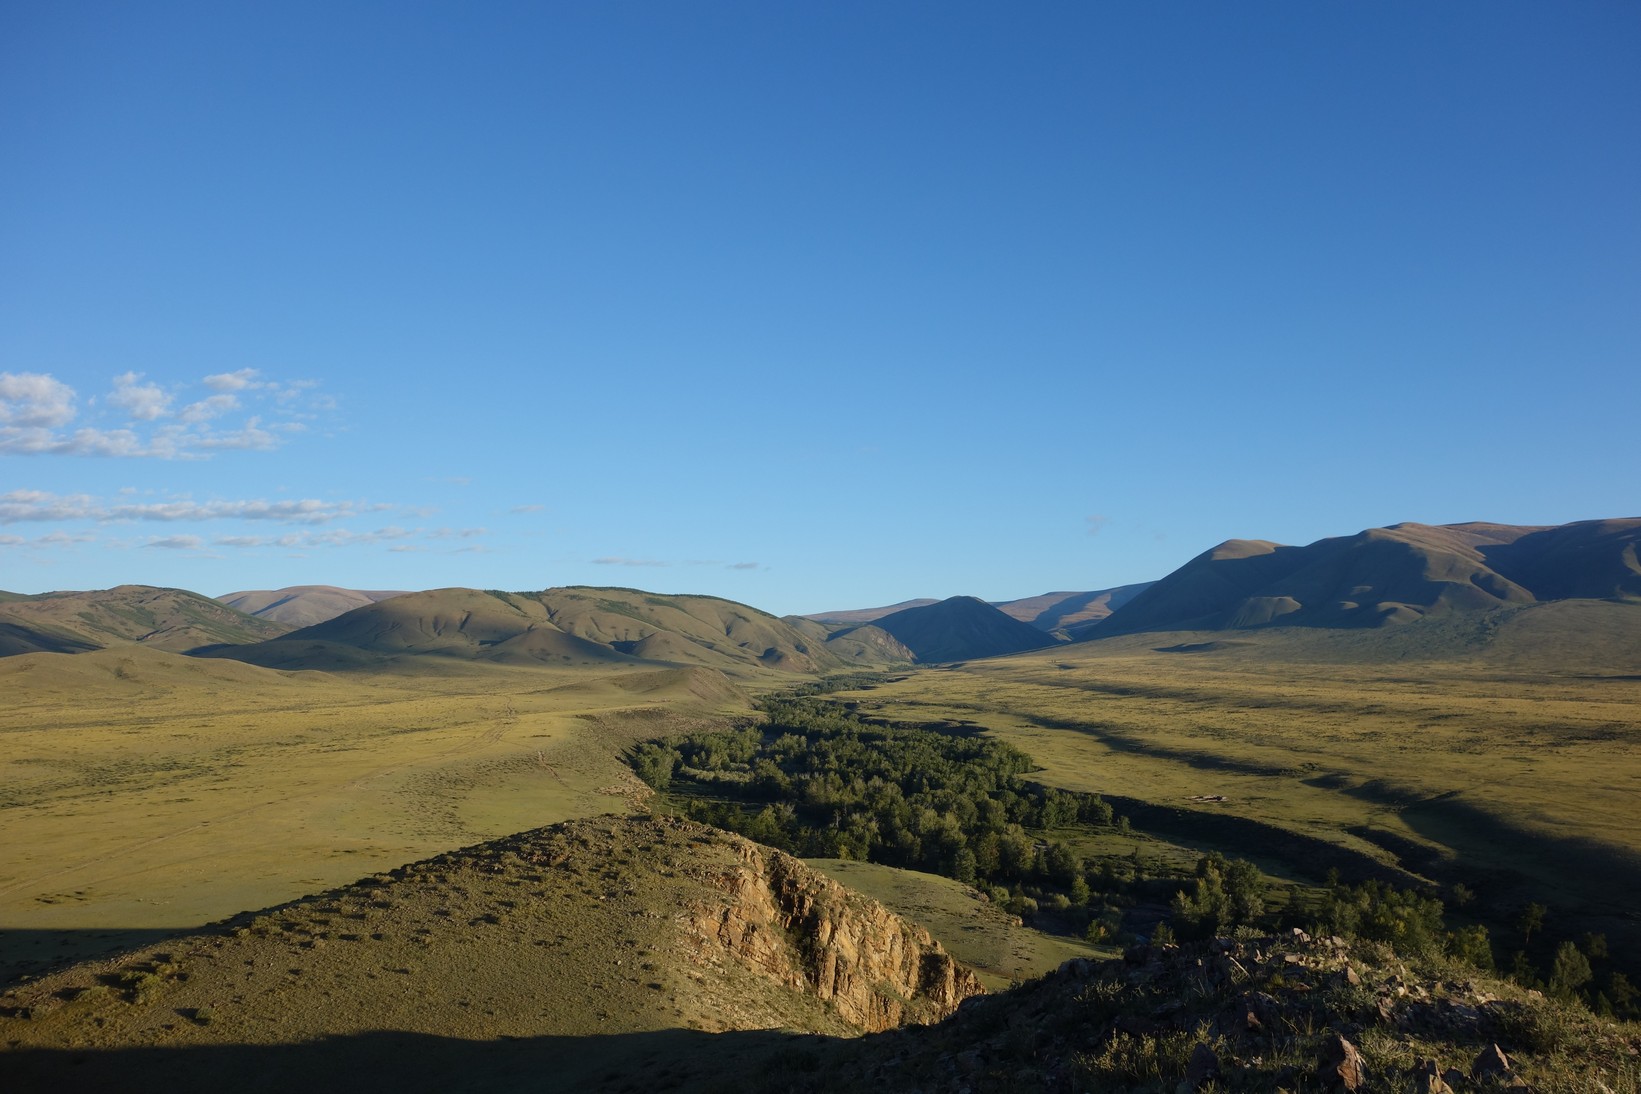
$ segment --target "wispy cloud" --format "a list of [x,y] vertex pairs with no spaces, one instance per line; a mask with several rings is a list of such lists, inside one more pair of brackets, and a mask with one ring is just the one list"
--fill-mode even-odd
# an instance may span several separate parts
[[415,540],[436,541],[477,538],[485,534],[485,529],[410,529],[394,525],[368,531],[356,531],[345,529],[294,532],[268,536],[230,535],[215,537],[211,542],[214,547],[250,549],[263,548],[305,549],[328,547],[344,547],[387,543],[401,545],[393,546],[389,550],[428,550],[433,548],[403,545],[403,541]]
[[15,490],[0,495],[0,525],[27,522],[53,522],[84,521],[107,523],[130,521],[161,521],[166,522],[228,520],[271,521],[298,524],[323,524],[393,508],[389,505],[351,501],[325,501],[317,499],[267,500],[213,500],[201,502],[183,496],[152,502],[130,501],[125,497],[112,502],[85,495],[59,495],[35,490]]
[[591,564],[631,567],[667,567],[669,563],[657,560],[637,559],[615,556],[606,556],[590,560]]
[[0,535],[0,547],[29,548],[45,548],[58,549],[95,541],[97,537],[91,533],[72,534],[59,531],[54,531],[32,539],[10,534]]
[[538,504],[526,504],[515,506],[507,511],[511,514],[525,514],[543,512],[546,506]]
[[254,368],[204,377],[199,383],[214,393],[198,399],[183,399],[187,384],[169,390],[131,370],[113,378],[110,389],[100,400],[94,396],[83,401],[92,421],[69,427],[81,418],[82,402],[76,389],[48,374],[0,372],[0,455],[66,455],[126,458],[201,459],[225,450],[263,450],[276,448],[283,438],[306,429],[302,421],[333,404],[312,394],[312,381],[280,382],[262,379]]
[[1090,536],[1096,536],[1105,528],[1110,519],[1107,515],[1095,514],[1086,517],[1087,533]]
[[150,540],[143,544],[144,547],[195,551],[202,549],[206,543],[201,537],[193,535],[180,535]]
[[[762,564],[757,562],[747,562],[727,563],[720,559],[688,559],[681,564],[688,567],[702,567],[721,568],[733,570],[756,570],[762,568]],[[671,564],[664,562],[641,563],[647,565],[665,566]],[[638,563],[625,563],[629,564],[640,564]]]

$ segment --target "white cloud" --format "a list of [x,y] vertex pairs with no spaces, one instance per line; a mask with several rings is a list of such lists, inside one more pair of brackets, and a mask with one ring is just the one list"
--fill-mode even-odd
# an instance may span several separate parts
[[206,422],[219,417],[240,407],[239,399],[234,394],[218,394],[190,404],[182,409],[178,414],[178,419],[184,423],[195,424]]
[[142,421],[152,421],[168,415],[172,397],[158,386],[150,384],[139,384],[142,374],[134,372],[128,372],[115,378],[113,391],[108,398],[109,403],[126,411],[131,418]]
[[46,374],[0,372],[0,437],[12,430],[48,430],[64,426],[76,416],[74,389]]
[[182,550],[200,550],[204,545],[204,541],[201,537],[193,535],[181,535],[147,541],[143,547]]
[[257,381],[259,370],[252,368],[245,368],[232,372],[208,375],[202,381],[206,387],[219,392],[233,392],[269,386]]
[[[284,438],[308,431],[305,421],[335,407],[333,400],[312,394],[313,381],[278,382],[261,380],[253,368],[205,377],[203,384],[216,393],[172,409],[176,396],[131,370],[115,377],[105,400],[89,399],[85,405],[105,407],[103,422],[93,421],[69,432],[63,429],[79,415],[78,396],[73,388],[45,373],[0,373],[0,455],[69,455],[123,458],[199,459],[227,450],[271,450]],[[253,412],[246,399],[259,404],[271,418]],[[105,420],[117,414],[127,420],[119,422]]]

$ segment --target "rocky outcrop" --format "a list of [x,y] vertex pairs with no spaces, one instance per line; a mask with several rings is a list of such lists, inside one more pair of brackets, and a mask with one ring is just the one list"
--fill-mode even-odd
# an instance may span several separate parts
[[790,855],[734,837],[738,863],[712,880],[722,899],[696,906],[685,912],[687,930],[699,943],[693,958],[704,965],[737,964],[791,988],[812,993],[832,1006],[849,1025],[872,1033],[911,1023],[931,1023],[950,1015],[964,999],[984,991],[974,974],[960,965],[925,930],[814,871]]

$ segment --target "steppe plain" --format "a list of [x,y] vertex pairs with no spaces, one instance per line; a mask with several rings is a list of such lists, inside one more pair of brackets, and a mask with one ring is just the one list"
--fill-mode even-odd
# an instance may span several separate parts
[[[455,1069],[472,1066],[472,1044],[536,1032],[508,1082],[547,1062],[574,1063],[586,1081],[636,1089],[631,1056],[673,1061],[672,1085],[708,1089],[715,1059],[794,1060],[815,1081],[794,1033],[711,1041],[706,1031],[776,1027],[854,1037],[810,1003],[744,984],[752,1011],[723,1023],[738,980],[678,978],[674,961],[624,969],[636,940],[596,928],[608,900],[669,902],[645,848],[614,840],[580,881],[526,915],[481,867],[488,850],[438,866],[435,856],[566,820],[666,810],[623,760],[636,742],[747,720],[758,695],[814,681],[816,672],[598,662],[513,664],[436,656],[378,657],[320,672],[124,645],[85,653],[38,653],[0,658],[0,819],[0,965],[8,982],[36,981],[55,1010],[32,1026],[30,1045],[117,1051],[94,1060],[110,1076],[132,1059],[157,1083],[184,1045],[199,1090],[263,1057],[201,1054],[206,1045],[310,1046],[292,1059],[313,1069],[431,1051]],[[1543,902],[1556,935],[1606,934],[1619,967],[1641,952],[1641,839],[1632,820],[1641,777],[1641,651],[1631,602],[1545,604],[1377,631],[1168,632],[1121,636],[986,660],[898,667],[836,698],[866,715],[904,722],[966,723],[1025,750],[1043,783],[1102,794],[1134,822],[1076,846],[1089,857],[1163,860],[1181,870],[1210,848],[1255,860],[1280,901],[1304,900],[1330,865],[1474,898],[1456,913],[1491,928],[1501,947],[1523,905]],[[1100,949],[1029,929],[952,880],[849,861],[812,865],[923,927],[994,991]],[[426,1006],[449,1004],[441,985],[476,976],[459,994],[519,1019],[513,1035],[466,1009],[446,1022],[410,998],[384,1024],[257,1028],[250,1005],[203,1020],[229,980],[239,946],[250,971],[291,966],[263,1009],[299,1004],[346,1016],[350,998],[368,1011],[386,974],[402,975]],[[489,924],[582,947],[569,959],[539,957],[527,974],[484,940]],[[433,962],[404,925],[448,912],[480,933]],[[420,859],[417,877],[453,876],[375,913],[369,886]],[[159,1010],[100,993],[99,984],[137,993],[150,979],[168,993]],[[49,1051],[20,1057],[43,1074],[74,1063]],[[333,1056],[316,1046],[345,1026],[351,1040]],[[380,918],[370,935],[340,918]],[[303,987],[320,970],[330,989]]]

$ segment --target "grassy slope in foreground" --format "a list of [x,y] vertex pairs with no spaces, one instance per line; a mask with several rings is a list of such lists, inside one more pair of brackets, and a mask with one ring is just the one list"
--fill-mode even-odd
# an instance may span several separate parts
[[261,914],[237,916],[226,930],[176,937],[135,956],[69,968],[0,997],[0,1039],[13,1053],[6,1066],[23,1085],[59,1082],[87,1089],[182,1091],[315,1081],[310,1067],[370,1080],[377,1067],[396,1074],[399,1052],[420,1046],[409,1089],[508,1088],[549,1075],[569,1089],[625,1073],[637,1080],[676,1068],[712,1073],[724,1058],[674,1059],[669,1036],[680,1032],[782,1028],[844,1036],[943,1017],[980,986],[923,931],[786,856],[719,831],[672,818],[604,817],[533,831],[435,857]]

